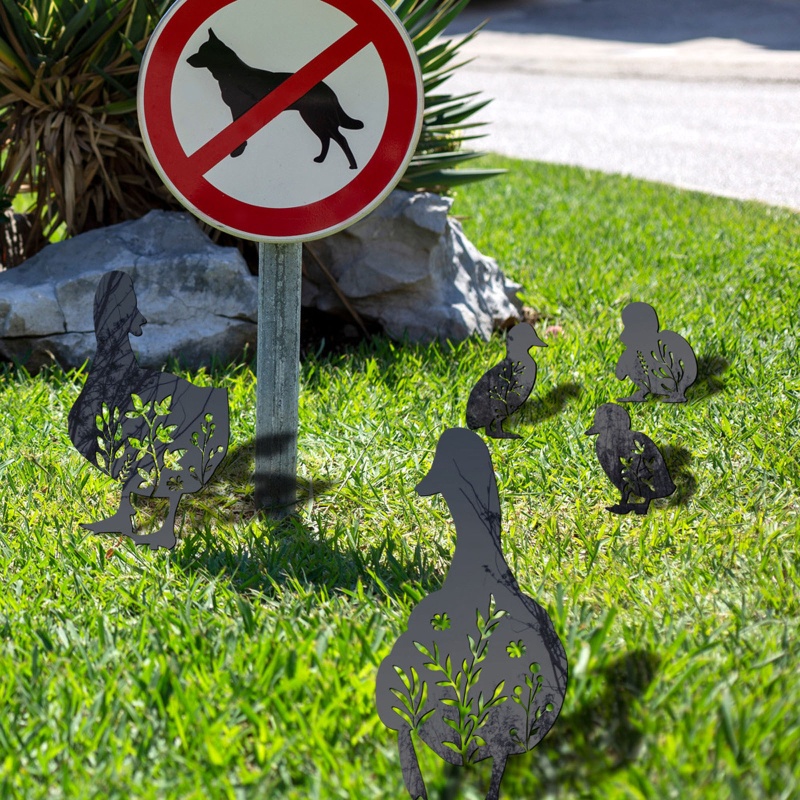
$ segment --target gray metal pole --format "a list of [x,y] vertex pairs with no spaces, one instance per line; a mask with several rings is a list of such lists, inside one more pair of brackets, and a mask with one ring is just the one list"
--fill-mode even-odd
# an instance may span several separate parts
[[296,499],[296,478],[299,386],[300,309],[302,263],[302,243],[281,244],[259,243],[259,287],[257,344],[256,429],[255,466],[255,504],[257,510],[266,510],[273,518],[280,518],[292,512]]

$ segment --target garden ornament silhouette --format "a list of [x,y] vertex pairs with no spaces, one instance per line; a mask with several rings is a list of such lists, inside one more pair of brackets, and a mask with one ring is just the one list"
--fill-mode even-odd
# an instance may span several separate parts
[[[124,535],[155,550],[161,547],[172,549],[176,542],[174,527],[177,506],[183,494],[197,491],[209,480],[227,452],[229,435],[228,397],[225,389],[198,387],[175,375],[141,368],[137,362],[128,337],[141,335],[146,320],[139,310],[131,278],[122,271],[111,271],[102,276],[96,291],[94,303],[94,319],[97,350],[84,387],[68,415],[69,435],[73,444],[90,463],[121,484],[121,500],[117,512],[107,519],[81,525],[92,532]],[[134,535],[131,494],[169,499],[169,509],[162,527],[152,535]]]
[[[631,419],[625,408],[611,403],[601,405],[596,411],[593,426],[586,431],[584,435],[597,435],[596,451],[599,462],[613,484],[621,493],[620,503],[606,508],[614,513],[623,514],[633,511],[641,515],[646,514],[651,500],[670,496],[676,488],[670,476],[661,453],[651,439],[641,432],[631,430]],[[630,502],[630,497],[638,497],[643,502]]]
[[492,771],[487,800],[497,800],[507,757],[528,751],[541,741],[560,713],[566,691],[568,666],[564,648],[545,609],[522,592],[502,553],[500,503],[491,459],[486,445],[478,435],[464,428],[451,428],[442,433],[430,472],[415,488],[420,495],[443,494],[455,521],[457,541],[453,560],[441,589],[425,597],[412,611],[407,628],[382,663],[377,676],[376,703],[383,724],[398,732],[398,746],[405,784],[412,799],[428,798],[411,735],[412,730],[444,760],[458,766],[493,758]]
[[471,391],[467,405],[466,417],[468,427],[473,430],[485,427],[487,435],[496,438],[522,438],[517,434],[505,432],[502,427],[504,420],[519,408],[529,396],[536,381],[537,365],[528,352],[532,346],[547,347],[546,343],[540,339],[531,325],[524,322],[516,325],[509,331],[507,338],[507,354],[504,359],[484,374]]
[[623,331],[619,338],[627,347],[619,359],[616,368],[616,377],[621,380],[629,377],[639,389],[630,397],[618,398],[618,402],[642,401],[650,394],[662,396],[668,402],[686,402],[685,391],[697,378],[697,363],[693,350],[685,339],[673,331],[667,330],[660,331],[657,313],[648,303],[634,302],[627,305],[622,311]]

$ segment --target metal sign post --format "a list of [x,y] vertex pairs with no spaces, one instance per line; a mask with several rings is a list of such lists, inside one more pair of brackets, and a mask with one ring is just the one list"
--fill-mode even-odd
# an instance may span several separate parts
[[402,24],[383,0],[306,0],[299,4],[279,0],[175,0],[151,36],[140,67],[137,102],[140,131],[150,159],[172,194],[194,215],[222,231],[259,242],[255,488],[255,507],[279,518],[292,511],[296,500],[301,269],[302,243],[341,231],[376,208],[400,180],[415,150],[422,126],[424,87],[415,48]]
[[272,517],[280,518],[291,512],[296,500],[296,467],[297,457],[302,247],[301,243],[259,243],[258,319],[257,354],[255,471],[255,504],[257,509],[268,511]]

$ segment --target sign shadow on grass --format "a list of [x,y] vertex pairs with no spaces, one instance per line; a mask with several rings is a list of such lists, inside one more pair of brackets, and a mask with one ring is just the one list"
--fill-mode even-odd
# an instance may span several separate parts
[[[412,583],[426,592],[441,585],[442,576],[433,567],[443,556],[424,547],[410,555],[398,552],[396,543],[388,537],[371,542],[361,539],[357,530],[348,529],[337,517],[334,503],[342,482],[327,479],[297,480],[298,509],[321,499],[328,507],[320,513],[293,513],[278,521],[255,517],[252,494],[234,490],[242,499],[225,505],[232,492],[228,487],[245,487],[253,478],[255,438],[231,448],[215,479],[224,487],[210,517],[207,499],[200,498],[188,504],[184,518],[195,513],[197,522],[185,533],[180,555],[173,557],[186,569],[205,570],[212,574],[226,576],[234,590],[244,593],[256,589],[270,595],[274,593],[274,583],[284,583],[289,575],[302,576],[302,580],[331,590],[352,588],[359,579],[366,584],[374,584],[376,578],[391,598],[404,596],[403,584]],[[211,535],[211,517],[224,525],[245,525],[239,536],[227,538]],[[184,523],[184,531],[191,526]]]

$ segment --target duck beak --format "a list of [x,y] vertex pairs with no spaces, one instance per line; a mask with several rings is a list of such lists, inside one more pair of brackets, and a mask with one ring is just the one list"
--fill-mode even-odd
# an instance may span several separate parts
[[137,315],[132,322],[130,329],[130,333],[135,336],[140,336],[142,333],[142,326],[148,322],[142,313],[137,311]]
[[597,435],[601,432],[595,428],[597,427],[593,425],[593,426],[588,429],[584,432],[584,435]]
[[438,493],[439,490],[437,489],[432,469],[415,487],[416,492],[421,496],[430,496]]

